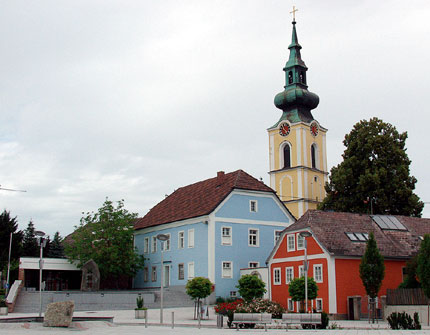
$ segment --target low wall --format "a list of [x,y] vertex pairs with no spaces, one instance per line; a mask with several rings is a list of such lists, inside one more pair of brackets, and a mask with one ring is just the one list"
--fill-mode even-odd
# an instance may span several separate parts
[[389,316],[391,313],[396,312],[405,312],[411,316],[413,318],[414,312],[418,312],[420,322],[423,326],[428,324],[428,306],[426,305],[388,305],[386,306],[385,307],[385,318]]

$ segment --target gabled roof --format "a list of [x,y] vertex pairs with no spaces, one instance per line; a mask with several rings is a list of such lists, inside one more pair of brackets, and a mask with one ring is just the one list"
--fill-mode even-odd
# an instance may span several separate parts
[[368,233],[373,232],[379,249],[382,255],[387,258],[409,258],[413,256],[418,252],[421,240],[420,238],[425,234],[430,234],[430,219],[418,218],[402,216],[394,216],[408,230],[393,230],[381,229],[375,221],[370,215],[341,212],[328,212],[316,210],[308,210],[300,219],[284,230],[287,233],[291,231],[299,231],[308,228],[316,238],[328,252],[336,256],[363,256],[367,244],[362,242],[352,241],[348,238],[347,233]]
[[272,189],[260,181],[251,176],[242,170],[238,170],[230,173],[218,172],[217,177],[198,182],[178,189],[155,206],[142,218],[137,219],[134,225],[134,229],[139,229],[192,218],[210,214],[230,193],[232,190],[237,189],[275,193]]

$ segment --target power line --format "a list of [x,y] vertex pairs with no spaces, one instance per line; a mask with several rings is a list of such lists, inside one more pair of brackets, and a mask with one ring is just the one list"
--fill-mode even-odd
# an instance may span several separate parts
[[25,190],[19,190],[6,188],[2,188],[0,184],[0,190],[10,191],[17,192],[28,192]]

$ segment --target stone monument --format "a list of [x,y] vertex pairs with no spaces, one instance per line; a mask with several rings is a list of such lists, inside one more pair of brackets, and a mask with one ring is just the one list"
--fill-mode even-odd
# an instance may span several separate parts
[[91,259],[84,264],[82,268],[82,270],[81,291],[91,292],[92,291],[98,291],[100,287],[100,274],[99,269],[96,263]]

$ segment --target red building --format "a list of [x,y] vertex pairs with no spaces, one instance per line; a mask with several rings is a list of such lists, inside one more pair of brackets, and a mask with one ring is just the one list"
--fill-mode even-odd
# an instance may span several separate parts
[[407,260],[416,254],[424,234],[430,233],[430,219],[424,219],[401,216],[379,215],[368,215],[310,210],[295,223],[283,231],[281,236],[268,259],[270,289],[271,299],[282,304],[286,308],[292,311],[298,311],[299,305],[291,300],[288,291],[289,283],[292,279],[303,275],[304,247],[304,238],[298,234],[306,230],[313,235],[307,238],[307,251],[309,268],[308,277],[313,277],[317,283],[319,289],[317,298],[309,303],[309,308],[324,311],[342,318],[346,318],[352,300],[348,297],[361,296],[361,313],[367,313],[367,298],[365,290],[359,275],[359,264],[364,253],[369,232],[373,232],[379,249],[385,260],[385,276],[379,294],[378,299],[386,294],[387,289],[396,288],[403,280],[403,270]]

